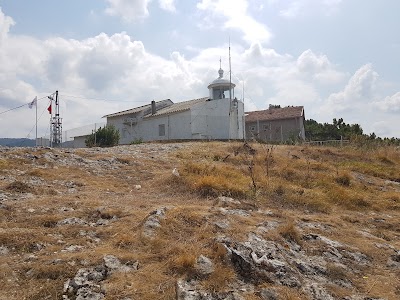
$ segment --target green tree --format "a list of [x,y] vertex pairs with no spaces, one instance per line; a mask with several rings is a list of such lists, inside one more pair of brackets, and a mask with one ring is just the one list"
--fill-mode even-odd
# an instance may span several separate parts
[[102,128],[101,126],[96,132],[95,132],[90,135],[86,138],[85,143],[87,147],[93,147],[97,146],[102,147],[109,147],[113,146],[118,145],[120,137],[119,131],[112,125],[108,125]]
[[306,137],[310,140],[318,140],[322,141],[327,140],[338,140],[342,138],[349,139],[354,136],[363,135],[363,130],[359,124],[346,124],[342,118],[337,119],[333,118],[332,124],[326,123],[318,123],[317,121],[310,119],[305,122],[306,133]]

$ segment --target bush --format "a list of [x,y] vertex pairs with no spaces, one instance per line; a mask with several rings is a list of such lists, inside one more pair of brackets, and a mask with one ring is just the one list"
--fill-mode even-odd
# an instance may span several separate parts
[[102,128],[101,127],[95,132],[90,135],[86,138],[85,143],[87,147],[93,147],[97,146],[102,147],[109,147],[113,146],[118,145],[120,137],[119,131],[112,125],[108,125]]
[[137,139],[135,139],[129,143],[131,144],[129,145],[134,145],[143,143],[143,139],[141,138]]
[[338,176],[335,178],[335,181],[339,184],[343,186],[348,186],[346,187],[350,186],[351,180],[350,176],[347,174],[343,174]]

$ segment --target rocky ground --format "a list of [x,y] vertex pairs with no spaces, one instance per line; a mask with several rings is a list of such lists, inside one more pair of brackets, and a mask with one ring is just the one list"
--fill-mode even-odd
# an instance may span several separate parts
[[[0,299],[64,299],[68,300],[97,299],[177,299],[181,300],[244,299],[400,299],[400,212],[399,205],[400,186],[397,182],[361,173],[353,173],[354,180],[372,187],[375,195],[390,193],[394,204],[380,209],[374,207],[358,210],[349,210],[334,206],[329,212],[321,212],[272,202],[255,204],[251,199],[224,196],[206,197],[196,194],[184,186],[182,166],[185,160],[197,160],[195,156],[186,155],[200,148],[210,153],[221,144],[199,143],[178,143],[174,144],[143,144],[110,148],[70,149],[0,148]],[[301,159],[301,149],[293,147],[289,151],[298,151],[295,159]],[[287,153],[288,149],[280,148],[281,153]]]

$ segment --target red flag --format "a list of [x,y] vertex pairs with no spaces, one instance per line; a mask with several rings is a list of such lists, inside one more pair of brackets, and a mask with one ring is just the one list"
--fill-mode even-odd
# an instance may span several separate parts
[[47,109],[50,115],[52,112],[52,106],[51,103]]

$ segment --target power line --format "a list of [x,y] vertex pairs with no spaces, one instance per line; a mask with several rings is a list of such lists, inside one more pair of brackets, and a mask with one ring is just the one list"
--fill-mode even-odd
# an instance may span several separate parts
[[88,98],[80,96],[68,95],[64,94],[60,94],[60,96],[71,98],[74,98],[86,100],[93,100],[109,102],[135,102],[146,103],[150,101],[141,100],[143,101],[122,100],[116,100],[108,99],[92,98]]
[[[0,111],[0,115],[6,113],[20,108],[30,104],[31,103],[33,102],[31,101],[29,102],[24,104],[17,107],[12,108],[8,110],[1,112]],[[44,97],[37,99],[37,101],[43,99],[47,97],[48,96],[44,96]]]
[[[36,124],[31,128],[31,129],[27,135],[26,138],[29,138],[30,135],[34,128],[35,128]],[[47,111],[47,107],[45,108],[44,108],[38,120],[40,120],[43,115],[45,111],[46,109]],[[23,142],[20,144],[20,148],[25,142],[26,141],[21,141]],[[51,103],[51,100],[48,102]],[[46,133],[47,135],[47,131],[46,129]],[[42,99],[45,97],[41,98]]]

